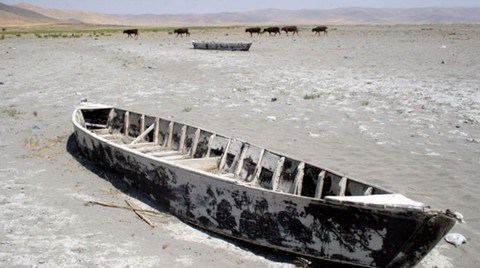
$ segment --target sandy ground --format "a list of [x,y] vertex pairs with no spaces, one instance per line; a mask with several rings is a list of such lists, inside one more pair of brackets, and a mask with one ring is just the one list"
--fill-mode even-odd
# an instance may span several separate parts
[[[277,151],[375,183],[442,210],[449,208],[464,215],[466,223],[456,225],[453,230],[467,237],[468,242],[457,248],[443,241],[424,260],[418,267],[473,267],[480,263],[480,218],[478,184],[480,169],[480,25],[430,25],[426,26],[337,26],[327,36],[315,37],[307,30],[300,31],[300,36],[249,36],[240,29],[194,32],[186,39],[162,33],[141,34],[137,40],[121,35],[73,38],[38,38],[32,35],[0,39],[0,126],[0,267],[292,267],[294,258],[275,252],[255,248],[196,229],[167,214],[151,217],[157,227],[151,228],[130,211],[84,204],[90,200],[123,204],[128,195],[139,206],[148,207],[148,203],[142,196],[110,181],[112,175],[79,156],[71,142],[72,126],[70,120],[73,109],[83,98],[154,115],[169,117],[227,135],[241,138]],[[194,39],[218,41],[252,41],[250,52],[226,52],[193,50],[190,42]]]

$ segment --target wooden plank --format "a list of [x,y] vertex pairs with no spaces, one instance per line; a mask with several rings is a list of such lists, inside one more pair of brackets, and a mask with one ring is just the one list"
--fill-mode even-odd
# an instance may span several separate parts
[[164,146],[168,149],[172,148],[171,147],[173,136],[173,131],[174,123],[172,120],[169,124],[168,129],[168,137],[165,141]]
[[98,124],[86,122],[85,125],[87,127],[103,128],[107,128],[107,125],[103,124]]
[[125,136],[123,134],[113,133],[108,133],[106,134],[97,134],[97,135],[106,139],[113,137],[117,138],[121,138]]
[[158,146],[151,142],[142,142],[144,143],[139,143],[131,144],[133,143],[128,144],[124,144],[125,147],[133,149],[137,149],[143,147],[154,146]]
[[162,159],[167,160],[177,160],[190,159],[190,156],[179,153],[180,154],[171,155],[167,156],[163,156]]
[[105,128],[101,129],[91,129],[92,132],[100,136],[103,135],[107,135],[111,134],[109,129]]
[[175,155],[179,155],[182,154],[178,151],[172,151],[168,150],[170,151],[153,152],[146,153],[149,155],[156,157],[163,157]]
[[181,135],[180,140],[179,148],[178,150],[183,153],[186,153],[184,152],[185,148],[185,143],[187,130],[187,126],[183,126],[181,131]]
[[218,167],[220,171],[221,170],[223,169],[226,163],[227,158],[230,146],[232,142],[232,139],[230,138],[222,155],[222,156]]
[[216,134],[212,134],[209,139],[207,153],[206,152],[206,157],[210,157],[211,149],[211,147],[215,138],[216,138]]
[[212,171],[217,169],[219,161],[220,161],[220,157],[211,157],[207,158],[199,158],[181,159],[174,161],[174,162],[179,164],[180,165],[184,166],[205,171]]
[[[244,146],[244,142],[240,141],[239,142],[236,138],[233,143],[230,146],[229,150],[234,150],[238,152],[234,153],[234,155],[235,155],[231,165],[230,165],[229,169],[224,171],[225,172],[231,173],[235,173],[235,171],[238,166],[239,159],[240,159],[242,154],[242,150],[245,145]],[[240,144],[239,146],[237,143],[238,141]],[[237,146],[237,148],[233,147],[236,146]]]
[[112,141],[117,142],[121,141],[123,135],[107,134],[109,135],[98,135],[101,137],[109,141]]
[[129,136],[128,131],[129,133],[129,121],[130,123],[129,116],[129,111],[127,111],[125,112],[124,123],[124,133],[127,138]]
[[239,176],[243,168],[243,165],[244,159],[249,148],[250,147],[248,143],[244,143],[244,148],[243,148],[239,158],[237,164],[235,172],[234,171],[235,176]]
[[198,127],[196,131],[195,130],[195,135],[194,137],[192,146],[190,154],[191,157],[195,157],[194,156],[196,152],[199,141],[200,135],[201,130]]
[[235,174],[233,173],[223,173],[225,174],[220,174],[221,177],[226,178],[233,178],[231,179],[235,178]]
[[115,109],[111,108],[113,109],[110,109],[110,110],[107,121],[107,127],[111,127],[112,125],[112,121],[115,115]]
[[[228,154],[226,157],[224,166],[222,168],[222,172],[229,173],[233,173],[235,170],[235,168],[239,158],[240,158],[244,142],[236,138],[233,138],[229,146],[228,150]],[[227,163],[229,156],[233,156],[233,158],[230,163]]]
[[301,193],[302,186],[303,180],[305,163],[303,162],[299,163],[299,164],[297,168],[297,172],[294,180],[294,184],[292,185],[293,189],[289,192],[295,195],[300,195]]
[[281,157],[277,162],[272,178],[272,190],[277,191],[280,179],[280,177],[282,173],[285,160],[285,157]]
[[314,198],[319,199],[323,198],[321,197],[323,191],[324,181],[326,175],[326,171],[324,170],[323,170],[319,173],[318,177],[316,189],[315,193]]
[[144,132],[140,134],[137,138],[133,140],[130,144],[133,144],[137,143],[141,140],[153,130],[155,126],[155,124],[151,124],[147,129],[143,131]]
[[140,131],[142,134],[145,130],[145,115],[142,114],[140,120]]
[[265,154],[265,149],[262,149],[260,153],[260,155],[256,166],[252,177],[253,177],[251,181],[253,185],[257,183],[259,178],[261,174],[262,166],[263,159]]
[[152,153],[166,151],[165,147],[158,145],[152,143],[152,144],[147,146],[139,147],[135,150],[137,150],[143,153]]
[[339,188],[340,188],[338,196],[345,196],[345,194],[347,183],[347,179],[346,177],[342,177],[342,178],[339,183]]
[[160,120],[157,116],[157,118],[155,118],[155,122],[154,137],[154,144],[159,144],[159,136],[160,124]]

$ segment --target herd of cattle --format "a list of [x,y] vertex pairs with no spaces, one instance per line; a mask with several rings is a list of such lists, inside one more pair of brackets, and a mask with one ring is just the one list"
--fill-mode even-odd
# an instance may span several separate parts
[[[281,34],[281,31],[283,31],[288,35],[289,32],[292,32],[292,35],[298,34],[298,30],[299,31],[297,26],[286,26],[281,28],[279,27],[268,27],[263,29],[263,32],[260,27],[256,27],[248,28],[244,31],[248,34],[249,32],[252,37],[255,32],[258,35],[267,32],[270,34],[268,35],[274,35]],[[319,35],[322,31],[326,36],[328,27],[326,26],[317,26],[312,29],[312,32]]]
[[[263,30],[259,27],[252,27],[245,30],[246,33],[250,33],[250,37],[255,33],[258,35],[268,32],[270,36],[271,35],[275,36],[283,31],[288,35],[289,32],[292,32],[292,35],[298,34],[299,31],[297,26],[286,26],[281,28],[279,27],[268,27],[263,29]],[[316,35],[320,35],[323,32],[326,36],[328,27],[326,26],[318,26],[311,29]],[[177,37],[179,36],[183,37],[183,35],[190,36],[188,28],[181,28],[173,30]],[[127,35],[127,37],[138,37],[138,29],[129,29],[122,32]]]

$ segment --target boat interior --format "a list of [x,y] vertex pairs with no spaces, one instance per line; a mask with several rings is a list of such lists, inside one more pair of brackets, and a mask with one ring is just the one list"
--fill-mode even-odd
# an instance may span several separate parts
[[100,109],[80,109],[76,115],[77,121],[88,130],[101,137],[120,146],[185,167],[211,173],[240,184],[317,199],[322,199],[326,196],[364,196],[391,193],[383,189],[349,178],[301,161],[284,156],[241,140],[220,135],[195,127],[160,118],[114,108],[104,108]]

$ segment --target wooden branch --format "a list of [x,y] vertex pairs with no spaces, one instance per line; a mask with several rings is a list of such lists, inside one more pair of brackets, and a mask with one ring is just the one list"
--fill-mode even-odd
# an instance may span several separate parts
[[[115,208],[128,209],[126,210],[134,211],[134,209],[130,207],[125,206],[121,206],[110,203],[108,203],[97,201],[88,201],[87,204],[91,204],[104,206],[107,207]],[[162,215],[162,213],[158,211],[145,209],[135,209],[136,211],[148,213],[159,215]]]
[[137,211],[138,209],[127,199],[125,199],[125,201],[132,209],[137,215],[138,216],[153,228],[155,227],[155,226],[151,220],[145,216],[141,214]]

